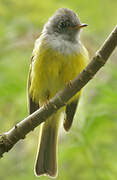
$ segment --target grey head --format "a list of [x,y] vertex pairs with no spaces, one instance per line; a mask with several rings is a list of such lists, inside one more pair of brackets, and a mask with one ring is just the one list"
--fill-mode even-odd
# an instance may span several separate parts
[[50,18],[46,24],[45,23],[44,30],[42,31],[47,32],[45,33],[52,35],[50,34],[57,36],[63,36],[61,37],[65,40],[71,41],[75,41],[79,36],[81,28],[87,26],[87,24],[81,24],[80,20],[76,13],[71,10],[67,8],[61,8],[57,10],[54,15]]

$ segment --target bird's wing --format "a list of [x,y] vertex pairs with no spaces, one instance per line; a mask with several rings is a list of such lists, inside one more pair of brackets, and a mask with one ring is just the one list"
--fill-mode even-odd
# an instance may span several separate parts
[[29,114],[31,114],[37,110],[38,108],[39,110],[39,104],[34,102],[29,92],[31,83],[31,78],[32,64],[34,56],[32,56],[31,61],[31,63],[29,71],[28,78],[27,88],[28,94],[27,92],[28,96],[28,108]]
[[65,130],[68,131],[69,131],[70,127],[71,128],[74,117],[76,110],[79,100],[80,97],[77,97],[79,98],[75,99],[67,104],[66,107],[65,112],[66,116],[64,120],[64,124],[63,125]]

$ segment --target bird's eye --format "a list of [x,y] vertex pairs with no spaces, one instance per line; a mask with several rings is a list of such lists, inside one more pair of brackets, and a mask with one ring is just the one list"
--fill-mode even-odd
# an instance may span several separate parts
[[71,26],[71,24],[69,20],[64,20],[66,21],[60,21],[58,25],[58,29],[60,30],[64,30],[66,28]]
[[62,20],[59,24],[59,27],[63,29],[64,28],[66,27],[66,23],[63,21]]

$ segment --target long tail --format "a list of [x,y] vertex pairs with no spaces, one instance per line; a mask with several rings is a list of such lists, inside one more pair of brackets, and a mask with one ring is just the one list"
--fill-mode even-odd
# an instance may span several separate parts
[[39,143],[39,147],[37,155],[36,163],[35,168],[35,172],[37,176],[39,176],[45,174],[50,176],[53,177],[53,178],[57,176],[57,147],[58,133],[59,121],[59,117],[57,113],[53,115],[43,124],[42,125],[42,129],[40,135]]

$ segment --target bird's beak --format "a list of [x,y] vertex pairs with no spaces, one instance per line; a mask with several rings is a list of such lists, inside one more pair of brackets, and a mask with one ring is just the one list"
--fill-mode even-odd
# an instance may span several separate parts
[[87,27],[89,25],[87,24],[81,24],[80,23],[79,28]]
[[79,26],[79,24],[75,26],[74,25],[73,29],[80,29],[84,27],[87,27],[89,25],[87,24],[80,24]]

